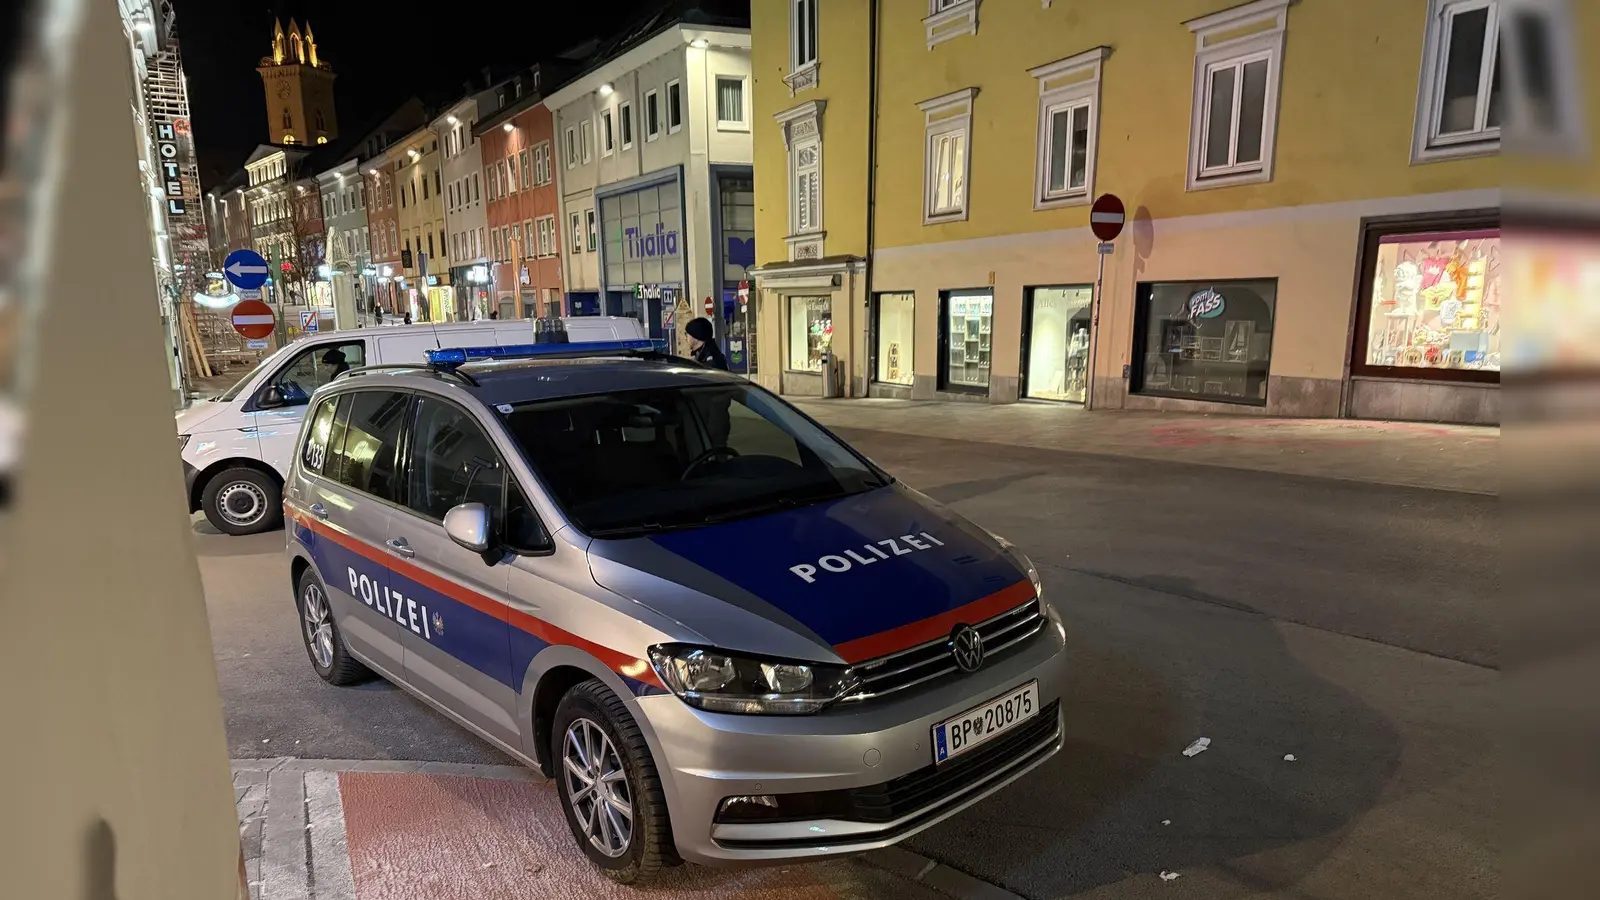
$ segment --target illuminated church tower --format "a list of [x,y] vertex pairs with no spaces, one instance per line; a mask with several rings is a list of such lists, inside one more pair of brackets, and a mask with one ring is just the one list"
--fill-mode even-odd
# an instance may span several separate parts
[[286,33],[280,20],[275,20],[271,55],[262,59],[258,69],[263,79],[266,96],[269,142],[280,144],[323,144],[338,137],[338,130],[333,90],[335,75],[329,65],[319,59],[317,46],[309,22],[303,32],[292,18]]

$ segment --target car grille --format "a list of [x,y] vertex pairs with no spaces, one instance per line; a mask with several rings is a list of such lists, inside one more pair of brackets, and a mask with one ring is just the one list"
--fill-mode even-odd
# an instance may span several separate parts
[[[857,691],[843,698],[841,702],[853,702],[877,698],[942,678],[958,671],[952,655],[948,636],[933,641],[858,664],[853,668],[862,682]],[[974,626],[983,637],[984,665],[1026,642],[1041,630],[1045,622],[1039,599],[1035,598],[1026,603]]]

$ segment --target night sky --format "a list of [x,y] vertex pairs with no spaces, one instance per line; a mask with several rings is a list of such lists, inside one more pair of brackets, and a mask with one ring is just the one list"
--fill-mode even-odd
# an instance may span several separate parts
[[481,4],[442,2],[395,4],[330,0],[173,0],[188,81],[202,180],[206,188],[236,171],[251,151],[266,138],[264,94],[256,66],[270,51],[273,16],[313,26],[321,59],[333,66],[341,139],[359,137],[354,132],[370,127],[412,94],[445,101],[461,96],[465,79],[476,76],[486,66],[504,68],[524,66],[560,53],[589,38],[609,35],[655,4],[648,0],[595,0],[569,5],[542,0],[514,3]]

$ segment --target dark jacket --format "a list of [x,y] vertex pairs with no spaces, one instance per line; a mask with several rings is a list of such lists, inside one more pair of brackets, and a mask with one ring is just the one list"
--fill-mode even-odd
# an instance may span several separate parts
[[709,367],[726,371],[728,367],[727,361],[718,344],[714,341],[706,341],[697,349],[692,352],[691,356],[696,362]]

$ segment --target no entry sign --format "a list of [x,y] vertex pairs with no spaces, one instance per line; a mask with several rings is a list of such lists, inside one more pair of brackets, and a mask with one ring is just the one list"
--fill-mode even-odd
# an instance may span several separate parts
[[1090,211],[1090,224],[1093,234],[1102,241],[1112,241],[1119,235],[1123,228],[1126,219],[1124,205],[1117,196],[1110,194],[1103,194],[1094,201]]
[[704,308],[706,316],[714,316],[716,312],[716,305],[714,299],[708,295],[704,302]]
[[235,305],[231,317],[233,327],[239,334],[248,339],[264,339],[274,332],[275,320],[271,308],[263,302],[256,300],[245,300]]

